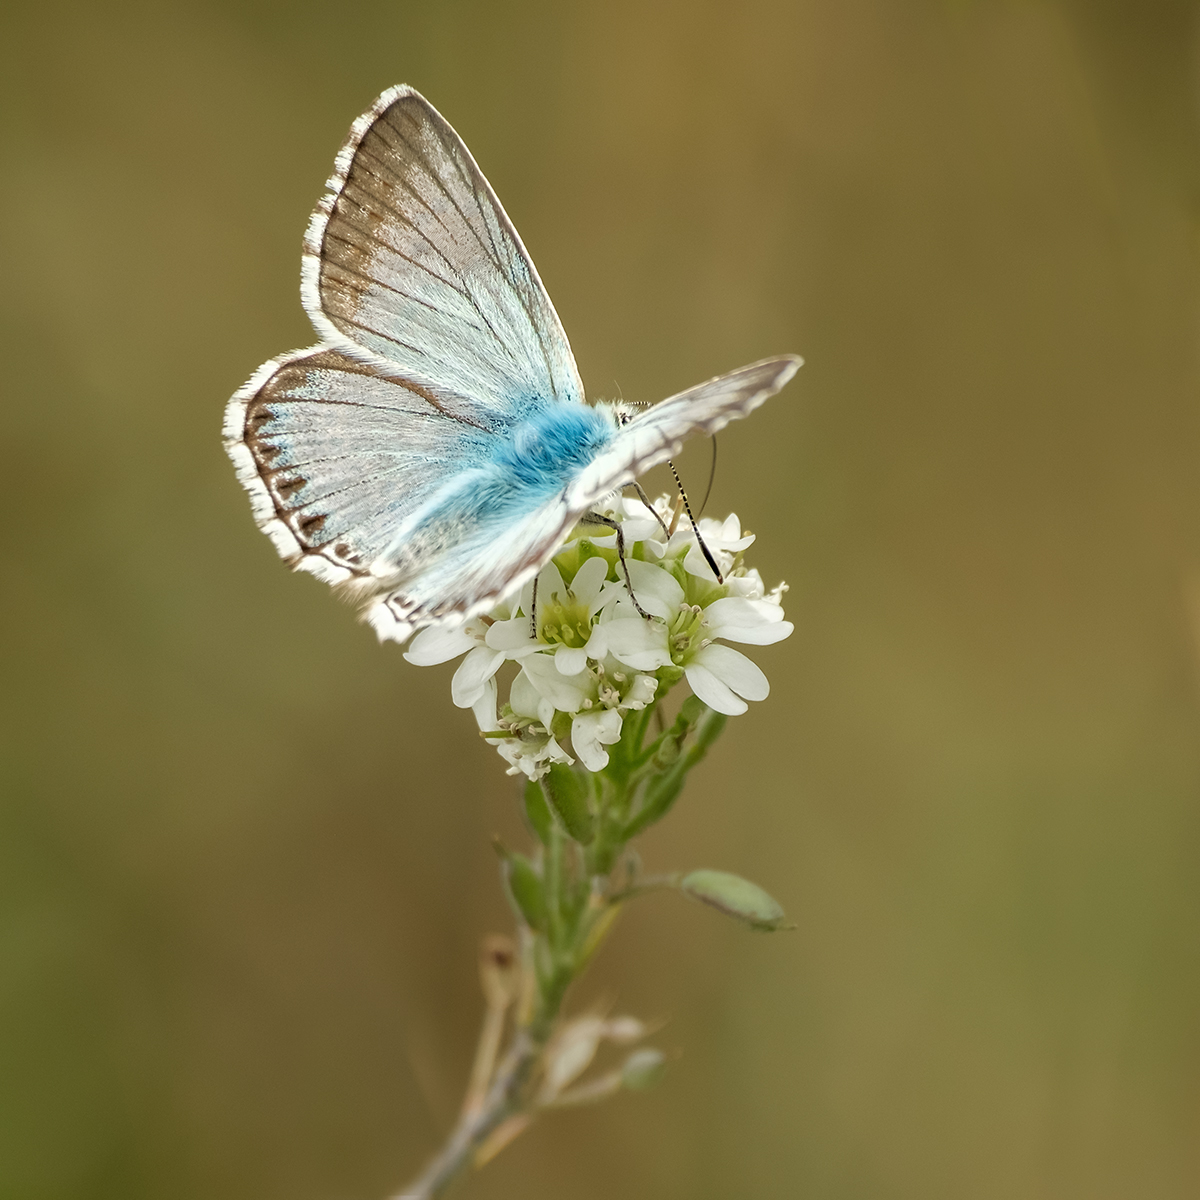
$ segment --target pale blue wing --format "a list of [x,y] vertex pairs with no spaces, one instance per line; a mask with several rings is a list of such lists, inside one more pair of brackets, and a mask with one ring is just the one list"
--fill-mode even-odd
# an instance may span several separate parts
[[797,356],[784,356],[747,366],[686,391],[638,414],[609,436],[593,456],[563,479],[561,490],[496,526],[473,521],[453,554],[444,555],[411,576],[401,589],[381,595],[369,607],[366,616],[380,637],[401,641],[422,624],[479,613],[518,588],[547,562],[585,511],[650,467],[676,454],[684,440],[693,433],[714,433],[733,420],[749,414],[788,382],[802,363]]
[[454,549],[408,579],[402,587],[379,596],[366,607],[366,618],[381,639],[402,642],[421,625],[460,621],[493,607],[532,578],[557,551],[581,514],[570,512],[558,495],[529,512],[490,528],[477,528]]
[[461,139],[439,113],[413,89],[403,86],[390,89],[353,125],[306,235],[301,289],[305,308],[323,340],[350,356],[374,364],[382,373],[403,376],[457,418],[496,430],[521,419],[529,408],[557,401],[582,402],[583,390],[567,339],[534,267],[507,215]]
[[607,446],[575,479],[564,495],[564,502],[572,512],[583,512],[602,497],[678,453],[684,440],[694,433],[714,434],[732,421],[750,414],[791,379],[804,361],[797,356],[789,355],[759,361],[691,388],[632,416]]
[[380,577],[395,575],[390,563],[397,532],[453,478],[479,467],[493,454],[497,436],[446,415],[404,381],[382,377],[370,367],[320,345],[266,363],[229,402],[224,429],[226,444],[241,480],[250,493],[256,518],[286,561],[329,582],[346,584],[367,592],[380,590]]
[[226,447],[251,498],[256,518],[285,560],[367,603],[381,596],[368,615],[381,636],[402,640],[418,625],[464,619],[489,607],[541,568],[578,517],[562,501],[568,485],[615,434],[612,414],[584,405],[551,405],[505,437],[449,416],[406,380],[381,376],[374,368],[323,345],[268,361],[230,400],[225,423]]

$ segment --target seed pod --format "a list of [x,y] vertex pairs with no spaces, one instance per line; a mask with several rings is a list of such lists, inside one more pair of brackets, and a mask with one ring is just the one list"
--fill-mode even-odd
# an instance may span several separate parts
[[784,910],[770,895],[757,885],[731,873],[701,868],[690,873],[679,882],[680,889],[687,894],[761,931],[773,931],[793,927],[786,920]]

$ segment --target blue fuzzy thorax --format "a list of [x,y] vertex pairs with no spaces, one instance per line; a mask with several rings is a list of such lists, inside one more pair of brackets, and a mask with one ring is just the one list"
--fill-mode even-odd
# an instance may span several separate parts
[[492,462],[500,478],[511,491],[513,500],[547,499],[567,485],[599,452],[612,438],[616,428],[607,413],[582,404],[560,404],[547,406],[514,428],[511,436],[498,451]]
[[556,403],[535,410],[506,437],[484,440],[477,444],[474,464],[453,474],[429,504],[410,519],[412,527],[402,530],[404,542],[414,556],[436,555],[453,546],[465,546],[464,538],[486,539],[515,520],[523,519],[562,492],[614,437],[617,427],[610,410],[571,403]]

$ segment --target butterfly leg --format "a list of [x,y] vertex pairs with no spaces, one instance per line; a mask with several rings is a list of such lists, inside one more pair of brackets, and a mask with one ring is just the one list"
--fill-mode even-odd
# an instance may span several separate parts
[[537,604],[538,578],[536,575],[533,580],[532,589],[532,596],[530,610],[530,635],[532,639],[537,639]]
[[666,524],[661,516],[654,507],[647,494],[640,484],[635,480],[626,485],[633,488],[645,506],[655,518],[665,534],[669,541],[670,533]]
[[620,523],[610,518],[594,512],[587,512],[580,519],[580,524],[590,524],[599,525],[612,529],[616,535],[618,557],[621,564],[630,598],[638,614],[646,620],[655,619],[641,607],[634,593],[626,559],[624,535]]

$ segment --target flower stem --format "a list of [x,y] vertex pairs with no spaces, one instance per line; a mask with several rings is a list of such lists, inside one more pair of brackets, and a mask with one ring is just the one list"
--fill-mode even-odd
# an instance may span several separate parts
[[[687,774],[720,733],[725,719],[696,701],[686,705],[670,730],[661,733],[650,750],[642,747],[652,714],[640,712],[612,754],[610,768],[596,784],[577,773],[558,769],[543,783],[548,809],[543,820],[533,821],[543,845],[539,866],[521,858],[529,870],[539,870],[546,921],[529,917],[530,906],[518,904],[523,965],[517,980],[489,993],[485,975],[486,1010],[476,1061],[462,1113],[444,1145],[422,1174],[392,1200],[434,1200],[464,1171],[485,1162],[529,1125],[540,1108],[592,1101],[621,1088],[617,1073],[557,1094],[546,1089],[546,1055],[561,1024],[560,1015],[566,993],[604,939],[623,903],[646,892],[679,887],[680,873],[638,877],[627,872],[615,880],[614,868],[631,836],[662,816],[677,796]],[[508,1050],[492,1071],[506,1013],[511,1011],[516,1026]],[[508,871],[520,857],[504,851]],[[636,793],[640,806],[630,815]]]
[[531,1028],[519,1031],[512,1046],[502,1061],[480,1107],[473,1113],[462,1116],[442,1149],[417,1179],[392,1200],[430,1200],[441,1195],[453,1180],[473,1163],[476,1152],[493,1132],[509,1118],[523,1111],[526,1106],[525,1091],[554,1024],[552,1018],[537,1023],[544,1032],[539,1038]]

